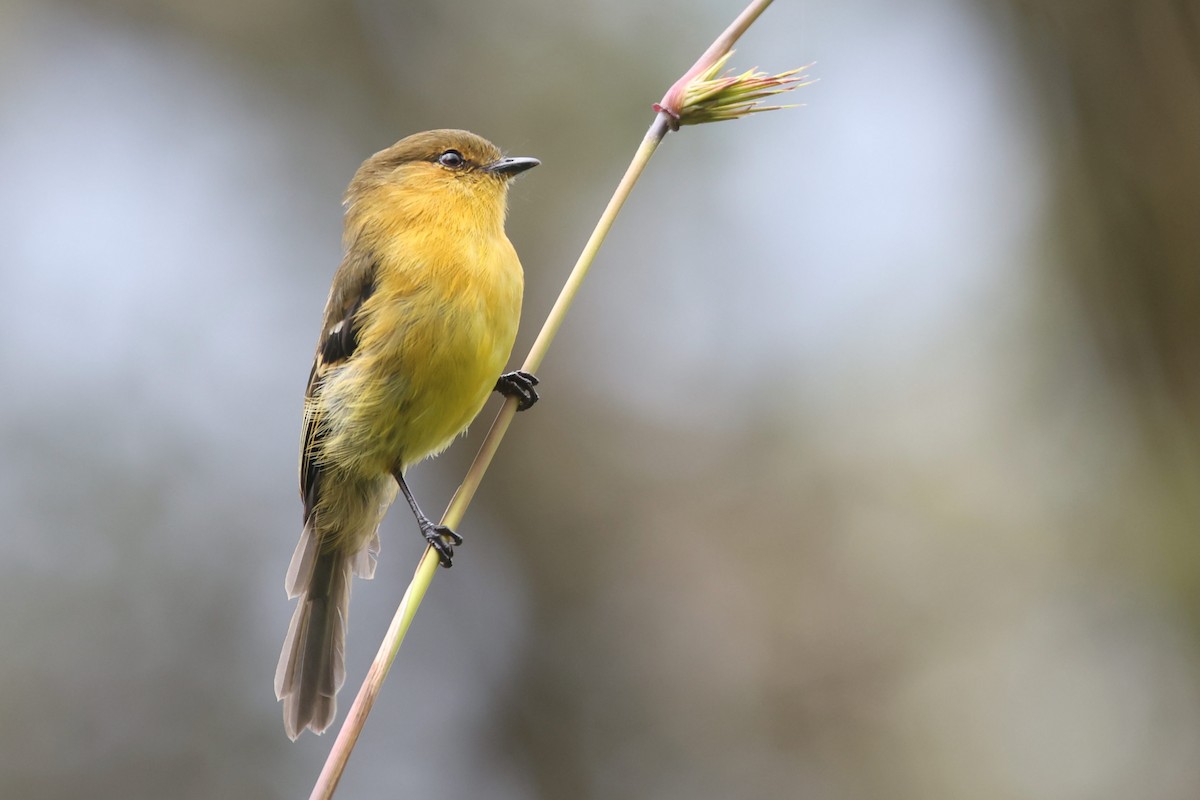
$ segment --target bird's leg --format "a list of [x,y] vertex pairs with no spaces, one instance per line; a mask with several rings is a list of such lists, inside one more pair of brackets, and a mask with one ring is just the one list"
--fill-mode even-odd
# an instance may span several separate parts
[[535,405],[539,398],[538,393],[534,388],[539,382],[536,376],[528,372],[520,370],[502,374],[497,381],[494,389],[506,397],[518,397],[517,412],[524,411]]
[[433,523],[421,510],[406,483],[402,471],[398,468],[393,475],[409,504],[415,516],[423,536],[428,543],[439,553],[441,566],[448,568],[452,567],[453,546],[463,544],[463,538],[447,526]]

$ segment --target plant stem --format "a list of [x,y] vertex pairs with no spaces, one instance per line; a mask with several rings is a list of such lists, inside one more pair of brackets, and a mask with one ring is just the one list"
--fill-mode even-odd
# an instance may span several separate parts
[[[679,109],[668,102],[675,93],[680,97],[688,82],[731,49],[734,43],[768,6],[772,0],[754,0],[708,49],[690,70],[666,94],[659,110],[571,272],[521,368],[531,373],[538,370],[616,217],[661,141],[675,126]],[[309,800],[328,800],[332,797],[368,715],[439,564],[439,555],[428,546],[334,743]],[[509,397],[504,403],[441,520],[442,524],[454,528],[458,527],[516,412],[517,398]]]

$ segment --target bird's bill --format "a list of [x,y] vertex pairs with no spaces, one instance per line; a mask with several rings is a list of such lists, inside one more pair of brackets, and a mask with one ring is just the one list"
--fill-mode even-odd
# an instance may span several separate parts
[[520,173],[537,166],[541,163],[538,159],[530,157],[505,157],[485,166],[484,170],[494,173],[507,176],[513,176]]

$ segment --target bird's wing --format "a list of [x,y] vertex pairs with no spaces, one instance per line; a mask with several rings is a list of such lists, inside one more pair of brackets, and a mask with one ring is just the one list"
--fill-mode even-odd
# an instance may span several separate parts
[[300,457],[300,491],[304,504],[304,522],[307,524],[318,499],[322,468],[319,458],[320,443],[324,433],[318,402],[324,380],[330,369],[348,360],[357,349],[360,324],[359,312],[363,304],[374,292],[375,265],[369,259],[348,256],[339,268],[326,307],[323,327],[310,375],[305,395],[303,434]]

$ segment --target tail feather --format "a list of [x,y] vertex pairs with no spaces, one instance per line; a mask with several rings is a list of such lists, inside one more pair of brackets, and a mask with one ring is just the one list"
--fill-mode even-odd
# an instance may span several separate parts
[[320,734],[332,724],[336,711],[336,694],[345,681],[345,643],[352,576],[372,578],[380,545],[377,525],[398,489],[390,476],[366,483],[342,482],[327,483],[323,489],[336,492],[330,504],[341,512],[328,516],[339,521],[337,528],[318,524],[319,513],[306,506],[304,529],[287,572],[285,587],[289,597],[298,599],[278,663],[274,684],[277,698],[283,702],[285,732],[294,741],[306,727]]
[[361,549],[351,557],[351,568],[353,576],[368,580],[373,579],[380,547],[380,540],[377,525],[375,530],[368,542],[367,546]]
[[275,678],[275,688],[278,699],[283,701],[283,714],[286,733],[294,741],[306,727],[320,734],[332,723],[336,712],[336,695],[345,680],[344,651],[351,576],[351,557],[337,552],[318,554],[309,586],[302,592],[285,640]]
[[289,599],[293,599],[307,590],[313,575],[316,558],[320,548],[311,524],[305,524],[303,531],[292,557],[285,579],[285,589]]

